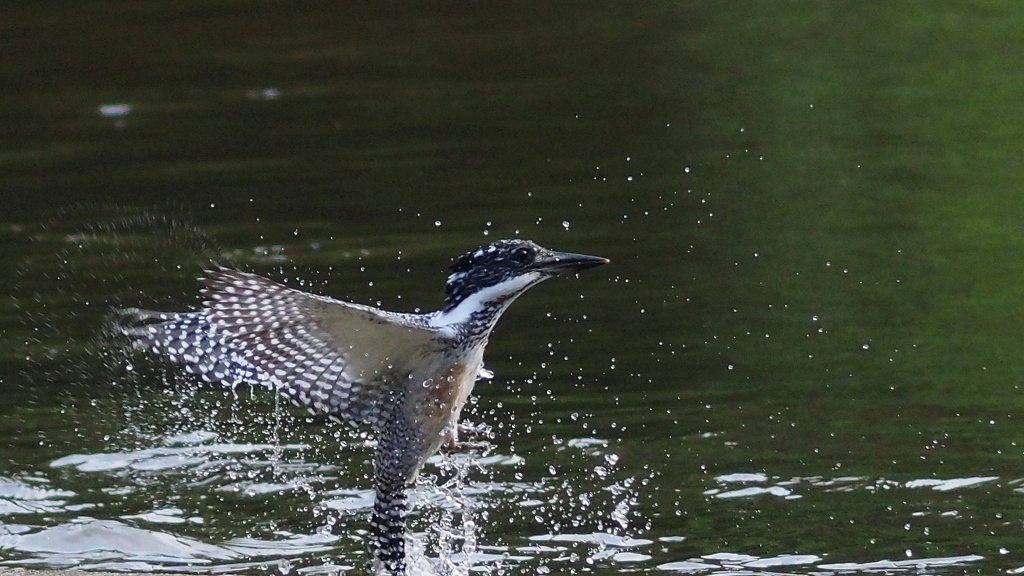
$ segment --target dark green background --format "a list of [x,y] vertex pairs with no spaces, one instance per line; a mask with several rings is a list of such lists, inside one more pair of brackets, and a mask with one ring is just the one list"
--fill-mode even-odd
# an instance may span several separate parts
[[[361,566],[364,510],[313,514],[316,505],[368,487],[366,453],[344,428],[276,413],[271,395],[198,388],[147,364],[127,375],[124,356],[96,338],[112,305],[141,304],[175,310],[197,305],[195,277],[204,261],[228,262],[337,297],[404,310],[436,308],[449,259],[490,239],[526,236],[551,247],[608,256],[613,265],[537,288],[516,303],[494,335],[487,361],[497,378],[481,385],[471,419],[496,425],[496,453],[525,461],[469,472],[479,543],[533,559],[509,561],[508,573],[657,571],[659,565],[719,553],[747,554],[782,564],[791,553],[819,556],[803,565],[747,568],[806,573],[822,565],[977,555],[983,558],[931,571],[992,573],[1024,566],[1020,482],[1024,477],[1024,406],[1021,393],[1024,92],[1024,5],[1014,2],[433,2],[424,4],[249,1],[166,1],[6,2],[0,15],[0,267],[10,271],[1,289],[0,472],[5,479],[72,492],[56,510],[0,511],[0,552],[9,560],[60,563],[18,537],[93,519],[220,544],[248,535],[277,541],[283,533],[312,535],[330,516],[336,523],[328,549],[339,564]],[[304,443],[306,448],[242,460],[208,454],[177,467],[89,472],[50,463],[71,454],[121,454],[168,444],[167,433],[215,430],[223,443]],[[600,545],[528,540],[546,534],[590,534],[599,530],[657,542],[628,549],[645,558],[607,556]],[[245,478],[306,485],[265,496],[225,493]],[[722,499],[707,491],[782,484],[797,499],[768,494]],[[205,523],[163,524],[126,516],[169,507]],[[417,530],[438,519],[461,528],[461,516],[434,504],[421,504]],[[996,477],[974,486],[940,491],[912,480]],[[597,450],[568,446],[575,437],[608,440]],[[124,118],[103,117],[101,105],[130,104]],[[765,474],[763,481],[727,483],[734,473]],[[623,501],[630,512],[625,527],[609,519]],[[214,562],[251,570],[244,556]],[[516,551],[535,545],[566,546],[566,551]],[[319,551],[296,560],[307,567],[322,563]],[[595,471],[612,454],[619,458],[604,477]],[[10,489],[0,495],[19,507],[27,501]]]

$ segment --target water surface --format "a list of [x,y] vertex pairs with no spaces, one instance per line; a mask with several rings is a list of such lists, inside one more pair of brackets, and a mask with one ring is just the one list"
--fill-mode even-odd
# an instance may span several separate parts
[[942,5],[926,2],[708,2],[376,5],[94,1],[3,6],[4,90],[0,95],[0,260],[10,279],[0,286],[0,416],[0,563],[13,566],[200,572],[322,573],[365,568],[365,523],[371,501],[367,438],[293,411],[263,390],[214,390],[118,349],[100,337],[112,307],[132,304],[178,311],[199,305],[197,275],[210,262],[239,266],[326,295],[405,311],[438,307],[450,258],[494,238],[527,237],[550,247],[608,256],[613,265],[544,284],[517,301],[495,332],[486,361],[496,378],[480,385],[468,419],[491,424],[496,434],[487,450],[433,460],[414,495],[417,560],[434,573],[540,573],[996,573],[1024,568],[1022,411],[1021,144],[1024,78],[1017,3]]

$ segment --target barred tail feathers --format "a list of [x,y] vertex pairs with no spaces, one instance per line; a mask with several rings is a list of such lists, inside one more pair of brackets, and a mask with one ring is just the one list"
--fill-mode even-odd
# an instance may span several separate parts
[[397,389],[386,401],[388,412],[373,458],[374,480],[376,495],[371,522],[371,531],[375,573],[393,576],[405,576],[407,567],[405,538],[408,507],[408,491],[413,485],[421,467],[426,459],[419,432],[410,417],[410,397]]
[[376,496],[370,524],[374,562],[374,573],[392,576],[404,576],[406,572],[405,549],[406,516],[408,509],[407,493],[404,485],[388,486],[378,483],[376,490]]

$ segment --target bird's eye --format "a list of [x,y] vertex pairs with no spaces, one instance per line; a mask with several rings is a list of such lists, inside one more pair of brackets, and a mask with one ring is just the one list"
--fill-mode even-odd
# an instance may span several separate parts
[[525,247],[519,247],[513,251],[511,256],[514,261],[520,264],[527,264],[531,262],[533,258],[533,251]]

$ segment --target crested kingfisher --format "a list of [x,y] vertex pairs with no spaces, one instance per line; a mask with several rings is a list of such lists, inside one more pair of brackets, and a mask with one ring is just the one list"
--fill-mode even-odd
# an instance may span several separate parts
[[397,313],[298,291],[253,274],[223,268],[205,272],[202,308],[177,314],[128,309],[118,331],[130,339],[134,347],[166,358],[206,381],[232,386],[245,383],[268,386],[315,415],[371,427],[377,441],[373,457],[375,499],[370,524],[375,573],[405,574],[405,524],[407,493],[427,459],[443,446],[454,447],[458,439],[458,423],[461,411],[483,370],[483,354],[488,338],[499,317],[518,296],[537,283],[561,273],[571,273],[608,263],[606,258],[548,250],[526,240],[513,239],[485,245],[456,259],[446,282],[443,309],[427,314]]

